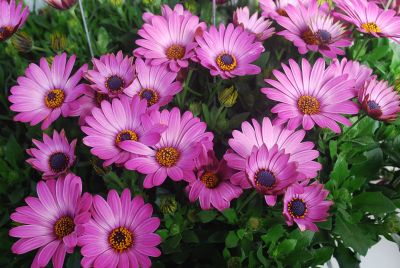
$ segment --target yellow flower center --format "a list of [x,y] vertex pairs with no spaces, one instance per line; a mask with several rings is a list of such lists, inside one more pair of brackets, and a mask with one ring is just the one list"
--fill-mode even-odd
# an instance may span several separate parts
[[49,91],[46,96],[45,99],[45,104],[48,108],[53,109],[61,107],[63,103],[65,98],[65,94],[63,90],[59,89],[54,89],[50,91]]
[[381,32],[381,30],[377,24],[373,22],[369,22],[367,23],[363,23],[361,26],[366,32],[371,33],[377,33]]
[[282,8],[280,8],[276,10],[277,13],[282,16],[288,17],[288,15],[286,11]]
[[135,131],[129,130],[123,130],[118,133],[115,141],[117,144],[123,141],[131,140],[134,141],[138,141],[138,136]]
[[159,149],[156,153],[156,160],[161,166],[166,167],[171,167],[175,165],[179,159],[180,155],[179,151],[173,147],[166,147]]
[[201,177],[200,179],[204,184],[207,188],[212,189],[216,188],[219,185],[220,181],[219,177],[215,173],[208,171],[206,171]]
[[104,100],[111,101],[111,98],[106,94],[98,92],[95,92],[95,100],[98,106],[99,105],[100,107],[101,102]]
[[171,45],[171,46],[167,48],[166,53],[167,58],[170,60],[176,60],[181,59],[184,57],[185,53],[185,47],[181,46],[182,45],[178,45],[174,44],[176,45]]
[[133,233],[126,228],[124,227],[120,227],[113,230],[108,237],[108,241],[111,247],[116,251],[120,253],[128,249],[132,246],[134,242],[134,238]]
[[232,55],[227,53],[222,53],[218,55],[216,59],[216,62],[219,68],[223,71],[230,71],[234,70],[237,66],[237,61],[235,57],[235,56]]
[[320,104],[316,97],[305,95],[299,98],[297,103],[298,107],[303,114],[311,115],[318,114],[320,111]]
[[147,101],[147,105],[150,106],[151,106],[158,102],[159,98],[159,96],[157,92],[151,89],[142,89],[138,94],[141,99],[146,99]]
[[62,239],[66,236],[67,236],[73,232],[75,228],[75,226],[74,222],[72,218],[68,216],[63,216],[57,220],[54,226],[54,233],[57,237],[57,238],[61,240]]

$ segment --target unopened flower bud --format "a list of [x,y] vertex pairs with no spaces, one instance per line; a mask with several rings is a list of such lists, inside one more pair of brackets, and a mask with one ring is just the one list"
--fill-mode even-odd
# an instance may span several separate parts
[[238,95],[238,91],[233,87],[235,86],[230,86],[232,87],[226,88],[219,93],[218,98],[221,105],[228,108],[233,106],[237,101]]
[[59,32],[55,32],[51,34],[50,38],[51,44],[51,48],[55,51],[64,51],[67,45],[67,38],[65,34]]
[[178,205],[174,197],[170,196],[165,196],[167,197],[162,197],[160,201],[160,209],[163,214],[171,214],[175,213],[178,207]]
[[11,41],[13,45],[19,52],[23,53],[27,53],[31,51],[32,49],[33,43],[32,39],[28,33],[20,31],[22,32],[19,32],[15,33],[11,40]]

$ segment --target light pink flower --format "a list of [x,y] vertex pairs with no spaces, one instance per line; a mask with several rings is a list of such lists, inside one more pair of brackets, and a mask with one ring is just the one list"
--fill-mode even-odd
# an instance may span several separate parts
[[286,7],[290,4],[294,6],[298,6],[297,5],[302,2],[298,0],[261,0],[257,1],[259,2],[262,12],[263,11],[262,15],[267,18],[270,18],[275,19],[278,17],[283,16],[287,16]]
[[4,41],[13,35],[17,30],[23,26],[26,20],[29,15],[29,8],[27,7],[23,8],[23,1],[21,0],[19,1],[18,6],[15,0],[0,0],[0,42]]
[[47,3],[54,8],[61,10],[65,10],[70,8],[76,4],[77,2],[77,0],[45,0],[46,4]]
[[259,41],[263,41],[272,36],[274,32],[275,28],[271,27],[272,21],[269,20],[262,17],[258,18],[258,12],[254,13],[250,18],[250,12],[248,6],[243,8],[237,8],[233,16],[233,21],[236,26],[241,26],[247,31],[256,35]]

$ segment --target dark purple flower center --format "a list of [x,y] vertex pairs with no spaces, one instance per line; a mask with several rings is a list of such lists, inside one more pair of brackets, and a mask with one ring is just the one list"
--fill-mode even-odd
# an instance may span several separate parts
[[378,105],[375,101],[368,101],[367,104],[369,109],[371,110],[380,109],[379,103]]
[[106,84],[107,89],[114,93],[122,91],[124,87],[124,80],[118,76],[114,75],[107,79]]
[[155,90],[143,88],[138,94],[141,99],[146,99],[147,101],[148,106],[149,106],[153,105],[159,101],[159,96],[157,92]]
[[331,40],[331,35],[328,31],[324,30],[319,30],[317,33],[317,35],[319,39],[321,42],[322,43],[329,43]]
[[265,187],[270,188],[275,184],[276,180],[273,174],[270,172],[266,170],[261,170],[256,174],[256,178],[255,176],[257,186],[261,186]]
[[304,217],[305,213],[306,213],[307,209],[305,202],[301,199],[297,198],[293,199],[288,203],[288,210],[291,216],[297,218],[299,218]]
[[232,56],[228,54],[223,54],[221,57],[222,62],[226,65],[230,65],[233,64],[234,60]]
[[117,144],[123,141],[131,140],[134,141],[138,141],[138,136],[136,132],[132,130],[123,130],[118,133],[115,140]]
[[52,154],[49,159],[49,164],[52,171],[57,172],[61,172],[67,169],[69,162],[69,158],[66,154],[61,152],[57,152],[57,153]]

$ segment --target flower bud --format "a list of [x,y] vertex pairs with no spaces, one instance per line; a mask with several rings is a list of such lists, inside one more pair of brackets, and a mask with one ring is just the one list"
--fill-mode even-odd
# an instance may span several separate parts
[[59,32],[55,32],[51,34],[50,38],[51,44],[51,48],[55,51],[60,52],[58,51],[63,51],[66,49],[67,43],[67,38],[65,34]]
[[170,196],[164,196],[166,197],[162,197],[160,201],[160,209],[163,214],[171,214],[175,213],[178,207],[178,205],[174,197]]
[[56,9],[63,10],[69,9],[70,8],[74,5],[76,4],[77,0],[45,0],[45,2],[51,6]]
[[192,13],[196,13],[197,7],[196,1],[194,0],[187,0],[189,1],[185,1],[184,5],[186,9],[187,9]]
[[255,217],[251,217],[250,219],[249,217],[248,224],[247,222],[249,228],[253,231],[259,231],[262,226],[262,222],[260,218]]
[[15,33],[11,40],[11,41],[13,45],[19,52],[23,53],[27,53],[31,51],[32,50],[33,42],[33,41],[29,34],[25,33],[27,32],[19,32]]
[[238,95],[238,91],[233,87],[235,86],[230,86],[232,87],[226,88],[219,93],[218,98],[219,101],[221,105],[228,108],[233,106],[237,101]]
[[201,108],[201,103],[197,102],[193,102],[195,103],[190,103],[189,108],[189,109],[193,114],[194,116],[198,116],[201,112],[202,106]]
[[240,257],[231,257],[227,262],[227,267],[230,268],[240,268],[242,267],[241,262],[241,261]]

